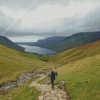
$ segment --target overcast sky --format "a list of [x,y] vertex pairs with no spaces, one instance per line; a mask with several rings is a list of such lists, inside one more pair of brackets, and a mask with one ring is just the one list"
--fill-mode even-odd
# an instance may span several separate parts
[[78,32],[85,32],[100,31],[100,0],[0,0],[0,35],[6,36],[7,37],[13,41],[16,42],[28,42],[37,41],[38,39],[42,39],[47,37],[58,36],[68,36]]

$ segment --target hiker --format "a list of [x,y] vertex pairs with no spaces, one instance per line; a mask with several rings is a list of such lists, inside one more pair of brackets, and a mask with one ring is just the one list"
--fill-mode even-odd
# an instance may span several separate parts
[[52,89],[54,89],[54,85],[55,75],[57,76],[58,75],[56,71],[55,72],[54,67],[52,67],[51,75],[48,74],[49,78],[50,76],[51,78]]

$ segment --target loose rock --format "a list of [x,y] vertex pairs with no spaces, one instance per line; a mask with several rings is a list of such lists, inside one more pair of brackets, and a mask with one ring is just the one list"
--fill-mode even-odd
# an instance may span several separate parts
[[[8,84],[3,84],[1,88],[0,86],[0,89],[6,91],[7,89],[7,91],[19,86],[20,85],[24,83],[24,82],[33,78],[37,76],[37,74],[41,73],[38,71],[34,72],[30,72],[22,73],[17,80],[17,81],[6,83]],[[0,95],[2,95],[1,92]]]
[[65,81],[61,81],[57,84],[57,88],[60,88],[64,86],[65,85]]
[[42,77],[37,80],[32,82],[32,83],[29,84],[29,87],[33,87],[34,86],[38,89],[40,89],[38,90],[42,93],[41,94],[38,98],[38,100],[70,100],[66,98],[68,97],[66,93],[66,92],[61,89],[57,89],[57,86],[54,86],[55,89],[53,90],[51,89],[51,85],[46,84],[42,84],[38,83],[38,81],[44,78],[45,78],[44,74]]

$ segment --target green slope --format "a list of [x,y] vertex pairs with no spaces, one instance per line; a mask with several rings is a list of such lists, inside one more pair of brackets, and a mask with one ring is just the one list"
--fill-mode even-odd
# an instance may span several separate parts
[[61,53],[56,54],[49,57],[47,57],[46,56],[45,61],[56,63],[58,63],[62,65],[69,63],[73,61],[74,61],[88,57],[95,55],[100,54],[100,40],[95,42],[94,42],[90,44],[85,45],[80,47],[68,50]]
[[100,54],[90,57],[84,58],[86,59],[76,61],[65,65],[57,69],[56,69],[58,73],[57,79],[56,79],[55,83],[61,80],[62,80],[66,81],[65,88],[65,89],[69,94],[71,98],[71,100],[100,100]]
[[18,75],[23,72],[30,71],[34,68],[38,69],[45,68],[49,67],[51,65],[47,63],[42,61],[35,57],[33,57],[30,55],[28,55],[24,53],[8,48],[2,45],[0,45],[0,84],[5,83],[9,81],[13,81],[17,79]]
[[0,35],[0,44],[1,44],[7,47],[20,51],[24,51],[26,49],[24,48],[20,46],[19,46],[7,38],[3,36]]

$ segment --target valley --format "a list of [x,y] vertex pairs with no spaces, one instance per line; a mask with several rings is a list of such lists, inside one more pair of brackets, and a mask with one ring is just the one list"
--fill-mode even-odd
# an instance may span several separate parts
[[[1,44],[0,45],[0,87],[9,82],[13,82],[17,80],[22,73],[33,72],[39,72],[42,74],[46,72],[44,70],[50,69],[52,65],[53,66],[54,66],[56,71],[58,72],[58,76],[57,76],[55,81],[55,85],[59,83],[61,81],[65,81],[64,90],[68,94],[69,94],[71,100],[95,100],[93,99],[99,100],[100,98],[99,93],[100,95],[100,84],[99,86],[100,80],[100,40],[93,42],[82,46],[67,50],[63,52],[52,55],[38,55],[40,54],[22,52],[9,48]],[[19,100],[19,98],[23,100],[27,100],[28,98],[36,100],[40,94],[40,92],[34,87],[30,88],[26,86],[28,85],[36,78],[34,78],[27,81],[21,85],[11,90],[5,95],[2,97],[0,97],[0,100],[6,100],[9,98],[11,98],[15,100]],[[46,78],[42,80],[48,80],[48,75],[45,74]],[[27,91],[29,91],[29,94],[27,94]],[[29,97],[25,99],[25,96]],[[21,93],[22,95],[18,94]],[[37,78],[39,78],[38,75]]]
[[0,100],[100,100],[100,24],[100,0],[0,0]]

